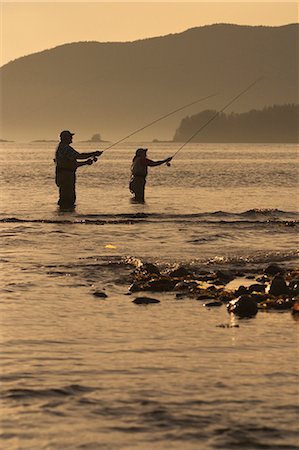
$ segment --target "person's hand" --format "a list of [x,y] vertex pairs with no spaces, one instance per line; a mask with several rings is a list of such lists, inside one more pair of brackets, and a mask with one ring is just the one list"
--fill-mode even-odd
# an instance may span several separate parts
[[93,160],[92,159],[88,159],[86,162],[87,165],[92,165],[93,164]]
[[101,156],[103,152],[104,151],[96,151],[95,154],[95,156]]

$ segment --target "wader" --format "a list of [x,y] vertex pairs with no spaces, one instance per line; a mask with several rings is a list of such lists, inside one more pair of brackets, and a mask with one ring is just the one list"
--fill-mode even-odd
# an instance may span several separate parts
[[144,194],[146,181],[146,177],[145,177],[141,175],[132,175],[131,180],[129,186],[130,191],[135,195],[134,200],[138,202],[144,202]]
[[75,170],[56,167],[56,184],[59,188],[59,196],[58,205],[63,208],[73,208],[75,205],[76,197],[75,188],[76,178],[76,174]]

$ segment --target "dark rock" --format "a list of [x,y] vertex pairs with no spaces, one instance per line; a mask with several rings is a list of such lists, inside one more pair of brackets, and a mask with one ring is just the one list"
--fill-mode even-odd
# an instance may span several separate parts
[[279,310],[285,310],[290,309],[293,307],[293,303],[295,303],[290,299],[279,299],[275,301],[274,302],[273,300],[272,309]]
[[251,317],[257,314],[258,310],[258,309],[256,301],[251,298],[251,296],[247,295],[243,295],[238,298],[230,301],[227,306],[228,312],[233,313],[239,316],[240,317]]
[[232,292],[222,291],[218,296],[218,300],[222,302],[222,303],[226,303],[232,300],[236,297]]
[[140,266],[140,270],[145,272],[149,274],[153,274],[160,275],[160,271],[158,267],[155,265],[151,263],[143,263],[141,267]]
[[129,292],[137,292],[142,290],[141,287],[141,285],[139,283],[135,282],[133,282],[129,288]]
[[258,304],[265,301],[269,298],[269,295],[266,294],[261,292],[255,292],[251,293],[251,298],[257,302]]
[[248,289],[244,286],[242,285],[234,292],[235,296],[237,296],[244,295],[248,293]]
[[269,293],[270,294],[276,296],[287,294],[289,291],[288,287],[282,275],[277,274],[273,279],[270,286]]
[[239,325],[237,324],[218,324],[220,325],[216,325],[216,327],[225,328],[232,328],[239,327]]
[[152,291],[155,292],[159,292],[172,291],[176,285],[176,281],[168,279],[162,278],[155,280],[151,280],[144,285],[144,290]]
[[180,267],[176,267],[174,270],[167,272],[167,276],[179,278],[185,277],[192,274],[191,273],[191,272],[184,267],[182,266],[178,266]]
[[246,275],[242,272],[237,271],[235,274],[235,277],[243,277]]
[[273,276],[277,274],[282,273],[285,271],[276,264],[271,264],[264,270],[264,274],[271,276]]
[[223,305],[224,304],[220,301],[210,301],[212,302],[204,303],[203,306],[208,307],[218,307]]
[[188,290],[197,286],[197,283],[193,281],[189,281],[183,280],[185,281],[180,281],[175,284],[174,289],[174,290],[179,291],[184,291]]
[[101,291],[96,291],[92,293],[94,294],[93,295],[98,298],[107,298],[108,296],[105,292]]
[[212,300],[210,301],[214,300],[214,297],[209,294],[199,294],[196,298],[196,300]]
[[299,300],[295,301],[295,302],[292,307],[292,314],[295,315],[299,316]]
[[252,280],[250,279],[255,279],[255,276],[253,275],[248,275],[247,274],[246,279]]
[[213,285],[209,286],[208,286],[206,290],[208,291],[217,293],[219,290],[220,289],[218,289]]
[[261,284],[256,283],[256,284],[251,285],[248,289],[248,291],[249,293],[258,292],[262,293],[265,292],[266,286],[267,285]]
[[268,311],[269,310],[287,310],[292,308],[294,304],[294,300],[289,298],[284,299],[282,298],[276,299],[278,298],[268,298],[263,302],[259,303],[258,306],[260,310]]
[[290,281],[289,285],[289,289],[293,295],[299,295],[299,281],[298,279],[294,279]]
[[227,282],[226,280],[222,279],[218,279],[214,281],[213,280],[213,285],[218,286],[222,286],[226,284]]
[[228,271],[219,270],[215,272],[215,275],[218,280],[222,280],[222,281],[227,283],[228,282],[233,280],[234,278],[234,277],[231,271],[227,270]]
[[268,277],[264,275],[263,276],[256,278],[256,281],[259,283],[266,283],[270,281],[269,277]]
[[154,298],[146,297],[138,297],[132,301],[134,303],[140,305],[144,305],[151,304],[160,303],[160,300]]

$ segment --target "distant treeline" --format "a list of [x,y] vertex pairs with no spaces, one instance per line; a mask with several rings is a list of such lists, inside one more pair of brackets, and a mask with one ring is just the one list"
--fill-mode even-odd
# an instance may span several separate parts
[[[192,140],[192,142],[236,142],[287,143],[295,143],[299,142],[299,131],[298,127],[299,119],[299,105],[290,104],[284,105],[276,105],[259,110],[254,110],[244,113],[221,113],[196,136]],[[183,119],[174,136],[173,140],[177,142],[185,142],[210,119],[217,112],[214,110],[205,110],[197,114]]]

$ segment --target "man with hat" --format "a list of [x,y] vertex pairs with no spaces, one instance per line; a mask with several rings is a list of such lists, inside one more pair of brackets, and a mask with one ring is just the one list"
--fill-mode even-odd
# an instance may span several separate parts
[[[76,194],[75,190],[76,178],[76,171],[79,166],[90,165],[96,160],[95,156],[99,156],[103,153],[99,151],[84,153],[79,153],[71,146],[73,134],[69,130],[65,130],[60,133],[60,142],[57,148],[55,157],[56,169],[56,184],[59,188],[59,196],[58,205],[63,209],[73,209],[75,206]],[[77,162],[81,159],[86,161]]]
[[164,164],[164,163],[168,164],[172,159],[172,157],[169,157],[163,160],[157,161],[150,160],[146,156],[148,149],[144,148],[138,148],[134,157],[132,161],[131,170],[131,178],[129,188],[132,194],[134,194],[133,201],[140,203],[144,203],[144,194],[147,174],[148,172],[148,167],[158,166]]

